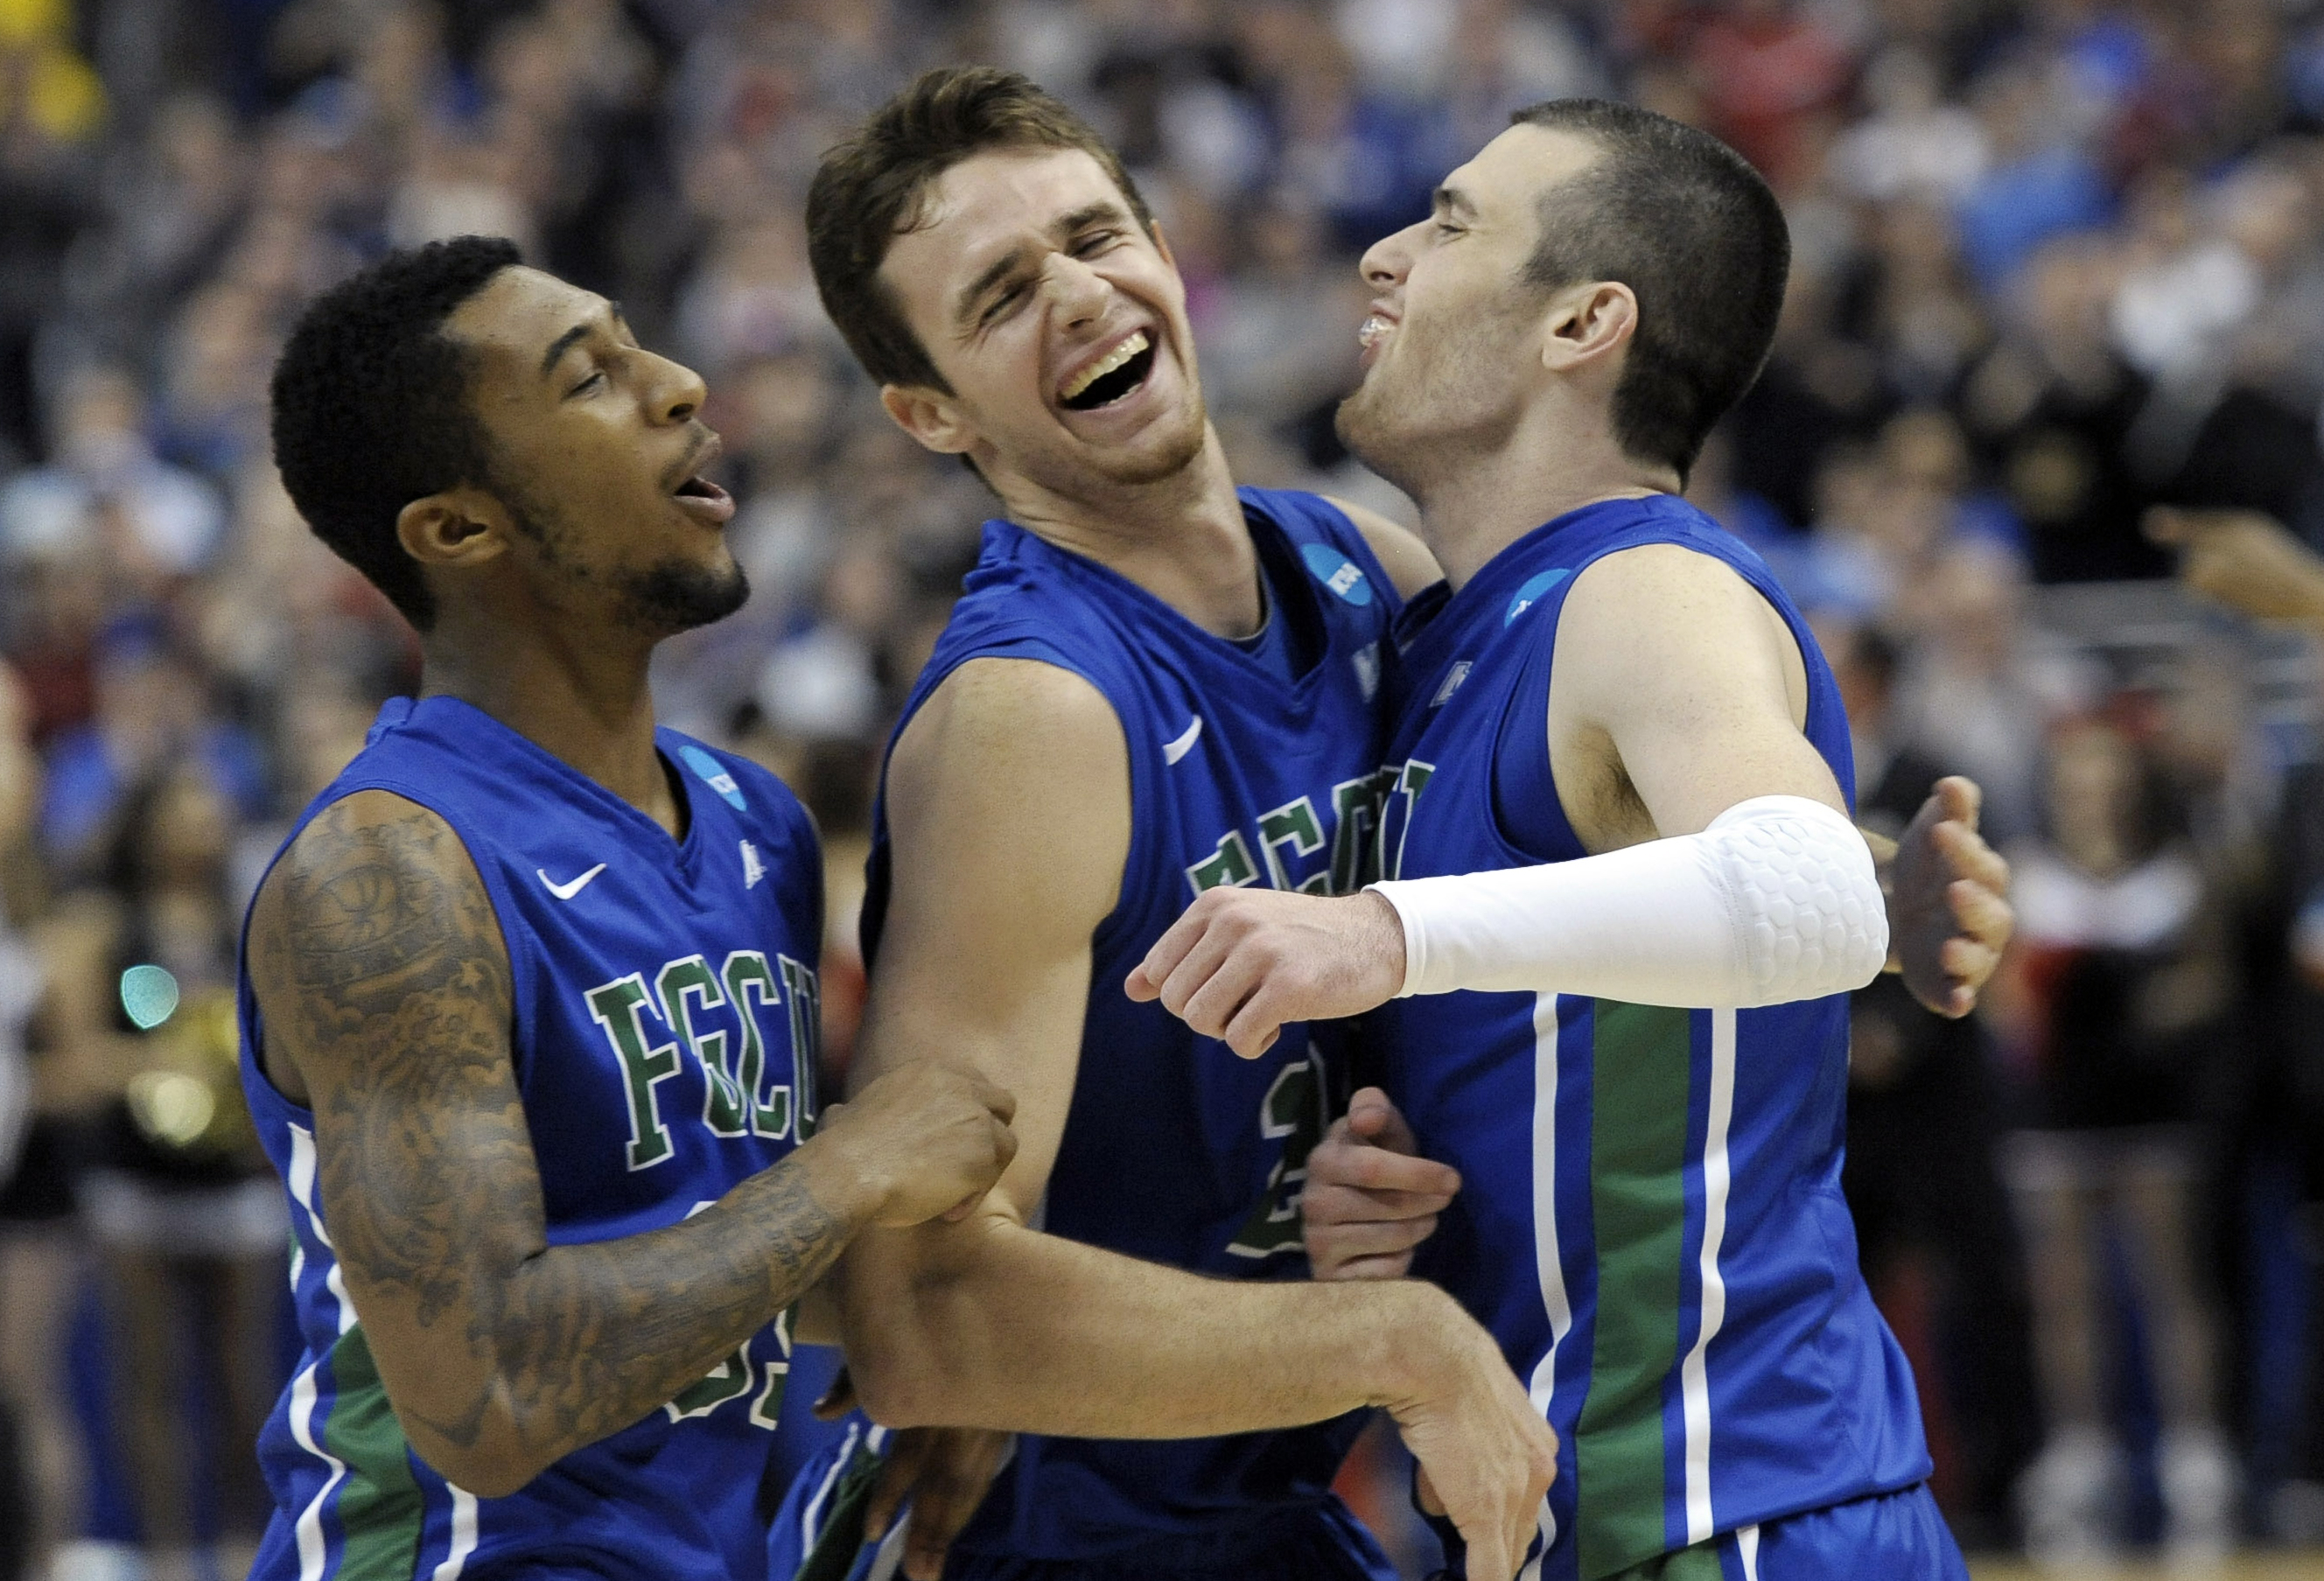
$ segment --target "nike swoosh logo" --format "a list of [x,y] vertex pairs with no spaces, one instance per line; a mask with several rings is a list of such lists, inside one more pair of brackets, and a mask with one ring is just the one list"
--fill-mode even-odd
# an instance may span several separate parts
[[542,883],[553,896],[562,901],[571,899],[606,869],[606,864],[602,862],[562,885],[550,879],[544,869],[537,868],[536,871]]
[[1166,744],[1163,749],[1167,765],[1174,765],[1180,760],[1190,751],[1200,737],[1204,727],[1203,718],[1197,713],[1183,734],[1176,740]]

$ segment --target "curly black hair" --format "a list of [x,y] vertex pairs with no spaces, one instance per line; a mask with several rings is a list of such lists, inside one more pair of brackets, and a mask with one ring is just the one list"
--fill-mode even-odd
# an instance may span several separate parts
[[489,444],[467,398],[468,357],[441,329],[447,318],[500,271],[522,262],[517,244],[503,238],[464,236],[390,254],[321,295],[300,317],[273,372],[270,391],[274,457],[292,502],[321,540],[369,579],[420,631],[434,623],[434,602],[418,564],[402,549],[396,534],[397,517],[407,503],[463,483],[484,483],[490,475]]

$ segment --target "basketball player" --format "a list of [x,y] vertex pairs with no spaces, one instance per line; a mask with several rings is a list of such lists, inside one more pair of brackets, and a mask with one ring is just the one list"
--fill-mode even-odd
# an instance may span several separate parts
[[1279,1024],[1367,1010],[1416,1147],[1460,1178],[1423,1264],[1493,1329],[1561,1439],[1561,1472],[1543,1509],[1528,1576],[1964,1577],[1963,1564],[1923,1481],[1930,1472],[1910,1373],[1863,1286],[1840,1181],[1849,990],[1878,971],[1888,941],[1871,854],[1848,819],[1854,769],[1836,685],[1802,617],[1757,558],[1677,496],[1707,430],[1756,376],[1783,300],[1789,241],[1775,199],[1744,161],[1707,135],[1631,107],[1569,100],[1532,108],[1439,188],[1434,217],[1377,244],[1361,265],[1378,297],[1363,329],[1365,376],[1339,418],[1354,453],[1414,496],[1450,588],[1406,616],[1379,886],[1344,900],[1246,892],[1201,897],[1130,982],[1250,1057],[1268,1048]]
[[[1205,1058],[1208,1043],[1118,988],[1187,896],[1221,886],[1344,893],[1370,871],[1381,795],[1373,700],[1390,617],[1436,567],[1398,529],[1316,497],[1233,489],[1204,416],[1176,271],[1118,161],[1087,129],[1020,78],[958,69],[925,77],[826,161],[810,206],[810,235],[823,297],[899,423],[934,450],[967,455],[1004,502],[967,593],[911,700],[888,764],[866,937],[876,948],[862,1062],[873,1071],[940,1049],[964,1052],[1021,1094],[1019,1160],[970,1224],[862,1242],[844,1264],[850,1363],[881,1421],[970,1423],[1078,1436],[1023,1439],[946,1575],[1092,1574],[1381,1575],[1381,1560],[1325,1492],[1353,1422],[1253,1437],[1250,1431],[1380,1396],[1317,1291],[1271,1282],[1301,1271],[1296,1207],[1305,1157],[1346,1078],[1346,1054],[1322,1028],[1296,1027],[1252,1067]],[[1464,1530],[1491,1527],[1504,1576],[1530,1534],[1532,1504],[1505,1540],[1498,1481],[1452,1497]],[[1369,1316],[1413,1365],[1454,1329],[1410,1329],[1390,1308]],[[797,1505],[826,1510],[848,1479],[842,1456],[802,1483]],[[1120,1442],[1164,1431],[1241,1435],[1182,1446]],[[943,1546],[914,1536],[913,1575],[934,1576]],[[1425,1462],[1444,1449],[1403,1411]]]
[[770,775],[653,725],[645,674],[657,641],[736,609],[745,586],[722,538],[733,502],[700,475],[717,453],[695,374],[640,347],[610,303],[520,264],[512,244],[467,238],[392,256],[320,298],[294,332],[273,379],[274,450],[290,495],[318,535],[390,596],[421,634],[422,694],[386,704],[364,749],[307,811],[259,888],[247,924],[242,1001],[244,1090],[293,1204],[295,1300],[306,1352],[259,1445],[277,1508],[254,1572],[259,1577],[542,1576],[761,1577],[767,1563],[761,1484],[788,1365],[787,1312],[858,1231],[954,1212],[984,1194],[1013,1154],[1008,1096],[975,1076],[921,1062],[818,1117],[814,1081],[821,866],[805,811]]

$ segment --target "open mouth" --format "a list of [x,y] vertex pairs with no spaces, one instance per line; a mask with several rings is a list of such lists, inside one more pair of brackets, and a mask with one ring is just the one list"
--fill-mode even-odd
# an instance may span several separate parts
[[1108,355],[1080,372],[1060,392],[1061,404],[1069,409],[1086,411],[1104,407],[1126,397],[1140,387],[1151,370],[1156,352],[1148,336],[1143,330],[1133,333]]
[[698,474],[687,478],[672,492],[672,497],[691,512],[706,517],[721,525],[733,515],[735,505],[733,497],[719,485]]

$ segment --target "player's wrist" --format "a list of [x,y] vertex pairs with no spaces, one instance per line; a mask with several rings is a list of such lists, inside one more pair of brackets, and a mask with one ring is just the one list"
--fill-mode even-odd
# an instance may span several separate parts
[[1472,1325],[1450,1297],[1431,1283],[1406,1279],[1360,1286],[1365,1297],[1378,1304],[1362,1328],[1369,1348],[1360,1373],[1372,1385],[1368,1403],[1386,1410],[1401,1421],[1447,1393],[1459,1372]]
[[825,1126],[792,1154],[792,1163],[803,1172],[807,1190],[822,1208],[853,1232],[873,1222],[899,1183],[897,1171],[879,1148],[865,1145],[854,1128],[841,1119],[838,1105],[826,1111]]

